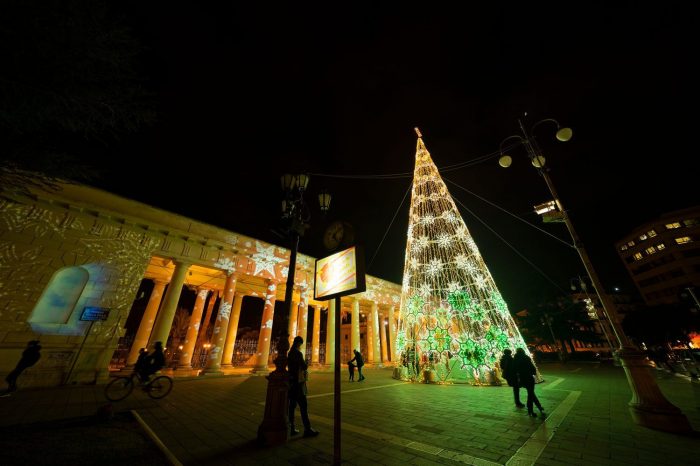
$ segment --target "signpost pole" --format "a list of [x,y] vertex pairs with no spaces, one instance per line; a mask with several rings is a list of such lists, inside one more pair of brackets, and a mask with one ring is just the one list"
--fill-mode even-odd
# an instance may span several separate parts
[[64,384],[68,384],[73,371],[76,364],[82,351],[84,346],[87,339],[90,334],[92,327],[95,321],[91,320],[84,338],[78,351],[71,365],[71,367],[66,376]]
[[335,297],[335,345],[334,378],[334,454],[333,465],[341,465],[341,395],[340,388],[341,344],[341,297]]

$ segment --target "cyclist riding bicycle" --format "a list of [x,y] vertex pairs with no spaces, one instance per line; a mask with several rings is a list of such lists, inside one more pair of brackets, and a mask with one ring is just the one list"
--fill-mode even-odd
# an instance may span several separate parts
[[142,383],[147,383],[149,380],[151,375],[158,371],[165,366],[165,355],[164,357],[162,342],[159,341],[155,343],[153,352],[149,354],[144,354],[142,360],[140,355],[135,368],[139,375],[139,377]]

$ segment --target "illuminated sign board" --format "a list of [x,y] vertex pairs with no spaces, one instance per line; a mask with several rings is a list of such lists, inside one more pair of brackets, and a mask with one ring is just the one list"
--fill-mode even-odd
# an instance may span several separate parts
[[94,307],[89,306],[84,308],[80,317],[80,321],[105,321],[109,317],[110,308]]
[[316,261],[315,269],[314,292],[314,298],[317,300],[326,300],[337,297],[362,292],[366,289],[365,281],[364,258],[362,251],[357,245]]

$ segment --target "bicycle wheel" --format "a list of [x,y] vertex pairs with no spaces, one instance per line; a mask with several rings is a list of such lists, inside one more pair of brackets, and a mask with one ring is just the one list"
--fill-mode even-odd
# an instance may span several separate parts
[[133,377],[126,377],[122,376],[114,379],[105,387],[105,395],[108,400],[113,401],[120,401],[127,397],[134,389]]
[[172,389],[173,383],[171,378],[167,376],[158,376],[149,383],[148,387],[147,392],[150,397],[154,399],[160,399],[168,395]]

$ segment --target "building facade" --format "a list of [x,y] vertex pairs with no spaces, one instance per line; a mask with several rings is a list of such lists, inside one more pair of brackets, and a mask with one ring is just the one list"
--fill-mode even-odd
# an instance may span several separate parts
[[700,206],[664,214],[655,220],[639,226],[615,244],[616,249],[627,270],[647,305],[655,305],[675,303],[679,302],[679,294],[686,288],[700,286]]
[[[290,250],[200,222],[86,186],[66,184],[54,191],[32,190],[30,195],[3,193],[0,203],[0,377],[12,370],[29,340],[40,340],[43,349],[40,361],[20,377],[20,385],[33,386],[103,382],[109,377],[109,368],[142,281],[152,281],[146,305],[125,359],[127,366],[133,365],[141,347],[150,347],[157,341],[173,345],[172,325],[183,288],[197,290],[184,338],[178,338],[177,370],[184,375],[195,373],[224,373],[232,369],[242,298],[262,300],[262,316],[256,351],[249,363],[253,371],[266,373],[270,361],[274,304],[284,299]],[[401,286],[369,275],[366,292],[342,298],[342,305],[350,317],[350,348],[360,348],[360,313],[366,316],[364,325],[369,363],[379,364],[393,360],[390,342],[394,338]],[[311,348],[312,361],[317,367],[333,361],[332,349],[325,354],[327,361],[319,360],[321,314],[328,328],[333,328],[333,303],[313,300],[313,275],[315,258],[299,254],[288,331],[290,335],[301,335]],[[212,326],[204,368],[193,368],[192,356],[208,324]],[[334,349],[334,332],[325,332],[325,348]]]

